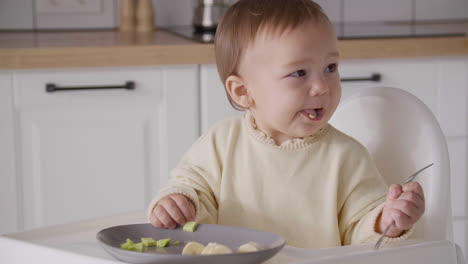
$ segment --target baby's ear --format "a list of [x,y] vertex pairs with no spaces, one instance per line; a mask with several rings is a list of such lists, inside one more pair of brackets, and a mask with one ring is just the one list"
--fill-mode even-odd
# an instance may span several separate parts
[[253,99],[249,90],[246,85],[245,81],[240,77],[235,75],[230,75],[226,80],[226,90],[229,95],[235,103],[244,108],[247,109],[252,106],[253,100]]

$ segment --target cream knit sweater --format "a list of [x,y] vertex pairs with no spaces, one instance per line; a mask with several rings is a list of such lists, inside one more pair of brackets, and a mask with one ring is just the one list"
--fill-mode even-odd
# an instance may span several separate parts
[[[280,146],[275,145],[273,140],[257,129],[253,117],[249,112],[244,115],[221,121],[200,137],[186,154],[176,168],[172,170],[170,185],[162,189],[149,206],[148,214],[163,196],[174,193],[185,194],[196,206],[196,221],[203,223],[212,223],[252,228],[273,232],[282,236],[290,246],[308,248],[324,248],[351,244],[376,242],[380,234],[374,231],[376,220],[382,210],[387,190],[387,186],[377,170],[367,150],[357,141],[328,125],[312,136],[306,138],[287,141]],[[411,232],[407,232],[397,238],[385,239],[389,242],[407,238]]]

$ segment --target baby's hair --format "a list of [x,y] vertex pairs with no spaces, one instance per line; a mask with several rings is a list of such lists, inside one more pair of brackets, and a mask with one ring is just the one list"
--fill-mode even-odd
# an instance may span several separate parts
[[[241,58],[246,49],[256,38],[258,33],[264,31],[274,34],[282,33],[287,30],[291,30],[308,21],[330,23],[328,18],[320,6],[311,0],[240,0],[229,8],[219,24],[216,32],[215,43],[215,53],[218,72],[223,83],[225,85],[227,78],[231,75],[238,75],[238,69]],[[230,104],[236,109],[241,111],[245,109],[234,101],[226,91]]]

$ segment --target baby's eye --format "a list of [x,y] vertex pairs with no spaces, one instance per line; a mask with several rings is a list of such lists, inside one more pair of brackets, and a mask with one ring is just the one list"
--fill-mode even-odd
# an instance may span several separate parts
[[306,75],[306,71],[304,70],[299,70],[295,72],[294,71],[291,75],[290,73],[290,76],[295,77],[302,77]]
[[328,65],[326,69],[326,72],[331,72],[329,73],[334,72],[337,70],[337,64],[335,63]]

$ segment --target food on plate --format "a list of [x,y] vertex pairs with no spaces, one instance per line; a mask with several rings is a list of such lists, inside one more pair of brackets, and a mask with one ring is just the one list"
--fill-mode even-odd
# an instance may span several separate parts
[[184,246],[182,253],[182,255],[200,255],[204,249],[205,248],[203,244],[197,242],[191,241]]
[[129,249],[135,244],[131,239],[127,238],[125,243],[122,243],[121,245],[121,249],[131,250]]
[[123,249],[133,251],[143,252],[147,250],[147,246],[142,242],[136,243],[134,243],[131,239],[127,238],[125,243],[121,244],[121,247],[119,248]]
[[142,240],[141,241],[144,245],[149,246],[155,246],[157,245],[157,241],[156,241],[152,238],[148,237],[144,237],[140,239]]
[[198,225],[198,223],[193,221],[191,221],[187,222],[183,227],[183,230],[187,232],[194,232]]
[[[234,252],[228,247],[222,244],[213,242],[209,243],[205,246],[198,242],[193,241],[189,241],[184,247],[182,251],[182,255],[205,255],[226,254],[230,254]],[[148,249],[148,247],[157,247],[155,252],[164,253],[168,252],[163,248],[170,246],[171,242],[171,238],[167,238],[156,240],[150,237],[142,237],[141,242],[137,243],[133,242],[130,238],[127,238],[125,242],[120,245],[120,248],[126,250],[142,252],[146,252]],[[237,250],[238,253],[242,253],[253,252],[258,251],[262,249],[258,243],[252,241],[241,245]],[[197,222],[189,222],[183,227],[184,231],[191,232],[195,230],[197,226]],[[181,244],[179,241],[175,241],[171,244],[174,246]]]
[[133,249],[134,251],[143,252],[147,251],[147,246],[145,245],[141,242],[137,243],[133,245]]
[[141,237],[141,242],[137,243],[133,242],[130,238],[127,238],[125,243],[122,243],[120,247],[122,249],[133,251],[143,252],[147,251],[147,248],[157,246],[155,247],[162,248],[166,247],[170,244],[171,240],[170,238],[163,239],[157,240],[157,241],[152,238],[148,237],[143,237],[142,239]]
[[255,252],[260,250],[261,248],[261,247],[258,243],[254,242],[249,242],[239,246],[239,247],[237,251],[239,253]]
[[156,242],[156,246],[159,248],[167,247],[170,244],[171,240],[170,238],[165,238],[167,239],[161,239],[157,241]]
[[[182,255],[203,255],[226,254],[230,254],[234,252],[228,247],[222,244],[216,243],[208,243],[205,247],[203,244],[193,241],[189,241],[185,246],[182,251]],[[256,252],[263,248],[257,243],[251,241],[240,246],[237,250],[238,253]]]
[[208,243],[205,247],[201,253],[201,255],[206,255],[225,254],[231,254],[232,252],[232,250],[226,246],[218,243]]

